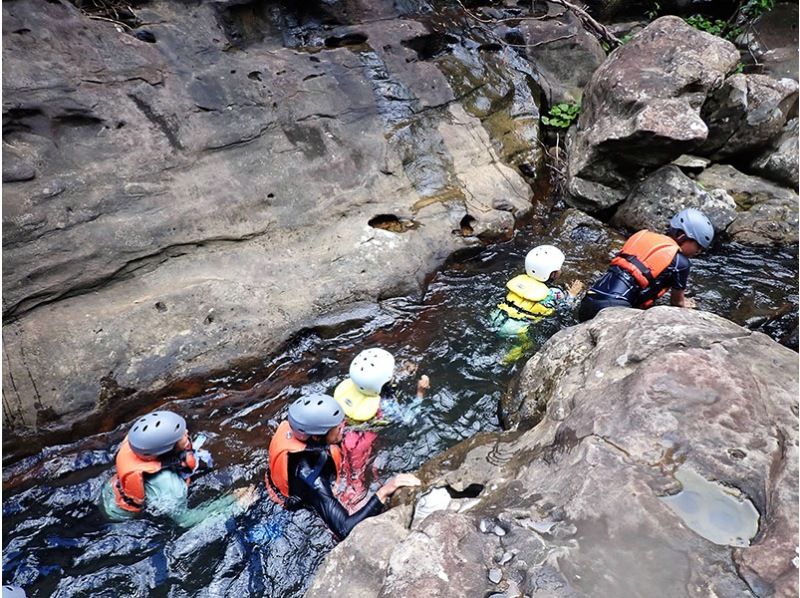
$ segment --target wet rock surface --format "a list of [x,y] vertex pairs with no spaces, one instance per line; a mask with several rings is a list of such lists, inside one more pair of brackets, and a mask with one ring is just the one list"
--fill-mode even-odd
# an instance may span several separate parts
[[[501,406],[517,427],[516,431],[476,435],[427,464],[420,470],[426,485],[462,489],[472,485],[484,486],[474,505],[458,514],[440,510],[429,517],[428,536],[411,542],[411,536],[390,536],[398,542],[389,558],[391,577],[415,579],[443,554],[464,569],[486,572],[479,589],[486,595],[508,589],[530,595],[543,592],[553,596],[609,595],[649,595],[656,583],[664,596],[693,596],[699,592],[720,595],[796,595],[797,571],[793,561],[798,532],[797,372],[796,354],[764,336],[707,313],[663,307],[644,311],[609,308],[587,323],[561,331],[525,366],[518,385]],[[693,531],[660,497],[679,493],[678,468],[685,469],[749,499],[759,512],[758,532],[748,547],[720,546]],[[331,554],[325,568],[360,567],[355,535]],[[475,533],[481,533],[497,557],[488,562],[486,552],[470,549]],[[393,521],[382,515],[371,529],[373,538],[393,529]],[[441,596],[465,595],[458,588],[438,586]],[[454,528],[461,530],[464,546],[452,547]],[[323,587],[334,579],[321,572],[314,587]],[[373,595],[385,595],[389,589],[388,580]],[[504,530],[502,537],[490,533],[495,524]]]
[[546,95],[549,105],[565,102],[580,102],[583,90],[594,72],[606,60],[606,54],[597,39],[586,31],[576,16],[562,6],[546,2],[547,9],[536,19],[527,19],[521,22],[518,28],[499,32],[512,44],[520,35],[526,44],[525,52],[528,59],[533,66]]
[[743,243],[755,245],[789,245],[796,244],[798,240],[798,194],[794,191],[774,184],[762,178],[743,174],[730,165],[714,165],[697,176],[697,181],[708,191],[721,190],[733,197],[739,212],[727,231],[733,239]]
[[148,35],[126,35],[106,21],[90,19],[69,4],[19,1],[4,4],[4,279],[4,427],[17,432],[91,422],[86,417],[173,381],[227,367],[233,362],[262,356],[323,315],[338,314],[383,297],[417,293],[425,276],[454,251],[476,244],[479,239],[508,234],[517,219],[530,209],[531,188],[509,164],[526,165],[532,176],[538,167],[538,92],[529,74],[478,46],[483,42],[442,35],[433,26],[401,16],[418,12],[420,7],[379,2],[317,7],[272,7],[259,3],[146,3],[135,9]]

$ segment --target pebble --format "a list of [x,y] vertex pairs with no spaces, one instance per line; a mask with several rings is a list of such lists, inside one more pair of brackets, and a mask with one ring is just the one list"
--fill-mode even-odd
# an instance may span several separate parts
[[504,529],[498,525],[496,525],[493,530],[493,533],[498,536],[501,537],[505,536],[506,534],[507,533],[505,529]]
[[491,582],[495,584],[499,583],[502,578],[502,571],[497,568],[493,568],[489,570],[488,577]]

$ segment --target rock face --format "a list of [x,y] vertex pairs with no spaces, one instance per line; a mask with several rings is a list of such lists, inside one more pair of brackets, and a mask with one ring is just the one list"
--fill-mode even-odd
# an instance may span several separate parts
[[736,74],[728,78],[720,89],[714,92],[703,107],[702,116],[709,128],[708,138],[698,150],[716,161],[762,147],[780,134],[790,111],[797,104],[797,82],[787,78],[776,80],[763,75]]
[[[452,573],[455,580],[482,570],[486,576],[481,588],[469,577],[470,596],[505,591],[508,595],[589,596],[647,596],[657,587],[662,596],[719,595],[791,596],[797,593],[797,570],[793,562],[798,534],[797,355],[759,333],[753,333],[711,314],[660,306],[647,311],[608,309],[589,322],[558,332],[524,368],[518,385],[503,403],[504,418],[518,427],[516,431],[480,435],[464,442],[420,470],[428,487],[443,486],[456,490],[483,488],[472,504],[456,511],[438,511],[423,521],[424,531],[398,533],[397,516],[385,515],[356,531],[330,555],[314,584],[318,595],[335,595],[361,567],[362,554],[379,554],[389,563],[369,587],[360,584],[364,596],[414,596],[411,583],[424,577],[437,596],[464,596],[461,587],[440,582]],[[677,493],[688,471],[716,484],[716,495],[694,495],[692,504],[699,511],[718,508],[717,500],[732,495],[758,509],[758,532],[748,546],[717,545],[696,531],[660,498]],[[726,511],[709,516],[732,533],[756,520],[738,521]],[[474,546],[476,534],[482,534],[486,547],[483,551]]]
[[550,105],[562,102],[580,102],[583,89],[596,69],[606,60],[606,54],[597,39],[587,32],[574,14],[558,5],[547,3],[548,10],[547,15],[553,18],[537,20],[529,19],[522,21],[517,29],[505,35],[507,41],[514,43],[513,34],[521,35],[526,45],[525,52],[527,57],[540,77],[539,82],[543,89]]
[[149,3],[134,10],[147,27],[127,36],[108,22],[89,19],[68,3],[19,1],[3,3],[4,207],[3,211],[4,425],[14,431],[85,420],[97,408],[120,407],[122,398],[266,353],[319,316],[394,294],[409,293],[452,251],[476,243],[478,237],[509,233],[516,218],[530,209],[530,187],[503,159],[537,169],[537,97],[524,63],[507,67],[501,56],[432,32],[383,3],[309,9],[272,7],[258,2]]
[[798,118],[793,118],[787,123],[779,137],[764,151],[755,158],[749,167],[753,170],[764,177],[797,190],[798,183]]
[[757,62],[761,71],[777,79],[788,77],[797,81],[799,72],[798,67],[798,2],[776,2],[771,10],[763,12],[751,27],[746,28],[745,32],[737,42],[748,47],[749,52]]
[[699,174],[697,180],[708,191],[720,190],[732,196],[737,205],[739,212],[727,232],[734,240],[747,244],[766,246],[773,245],[789,245],[798,243],[798,193],[776,185],[762,178],[743,174],[730,165],[715,165]]
[[576,135],[570,150],[568,170],[568,186],[573,206],[595,212],[612,207],[624,200],[630,190],[631,181],[687,152],[707,138],[709,130],[699,114],[708,93],[720,87],[726,76],[737,64],[740,56],[733,44],[722,39],[696,30],[677,17],[662,17],[652,23],[626,44],[614,51],[595,73],[586,89]]
[[699,209],[708,216],[717,232],[724,231],[736,217],[736,204],[727,191],[720,189],[714,189],[709,192],[699,186],[676,166],[670,165],[659,169],[645,179],[631,191],[629,196],[616,213],[613,219],[616,224],[635,230],[648,229],[656,231],[666,230],[671,217],[682,209],[692,207]]

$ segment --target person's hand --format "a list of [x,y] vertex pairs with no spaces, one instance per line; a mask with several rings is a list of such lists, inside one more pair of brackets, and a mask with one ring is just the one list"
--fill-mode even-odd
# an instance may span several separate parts
[[576,296],[583,290],[584,286],[583,282],[580,280],[575,280],[567,289],[568,294],[574,297]]
[[419,379],[417,385],[417,396],[420,397],[424,396],[425,392],[430,388],[430,381],[428,375],[422,375]]
[[242,488],[238,488],[233,491],[233,495],[236,501],[241,508],[246,509],[252,505],[258,499],[258,493],[256,487],[253,485]]
[[398,474],[385,483],[376,493],[380,501],[383,503],[397,490],[402,487],[412,487],[421,485],[421,481],[413,474],[403,473],[402,474]]

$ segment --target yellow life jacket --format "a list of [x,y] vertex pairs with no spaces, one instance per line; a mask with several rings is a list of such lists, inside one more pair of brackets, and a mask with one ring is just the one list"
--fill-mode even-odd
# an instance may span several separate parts
[[515,277],[507,283],[508,293],[504,302],[498,304],[498,308],[506,313],[512,318],[520,320],[528,319],[536,321],[542,317],[551,315],[555,310],[539,303],[549,295],[550,288],[545,284],[525,274]]
[[368,395],[362,392],[349,377],[340,383],[336,388],[334,392],[334,397],[344,411],[347,417],[354,421],[363,422],[371,419],[375,417],[380,407],[380,395]]

